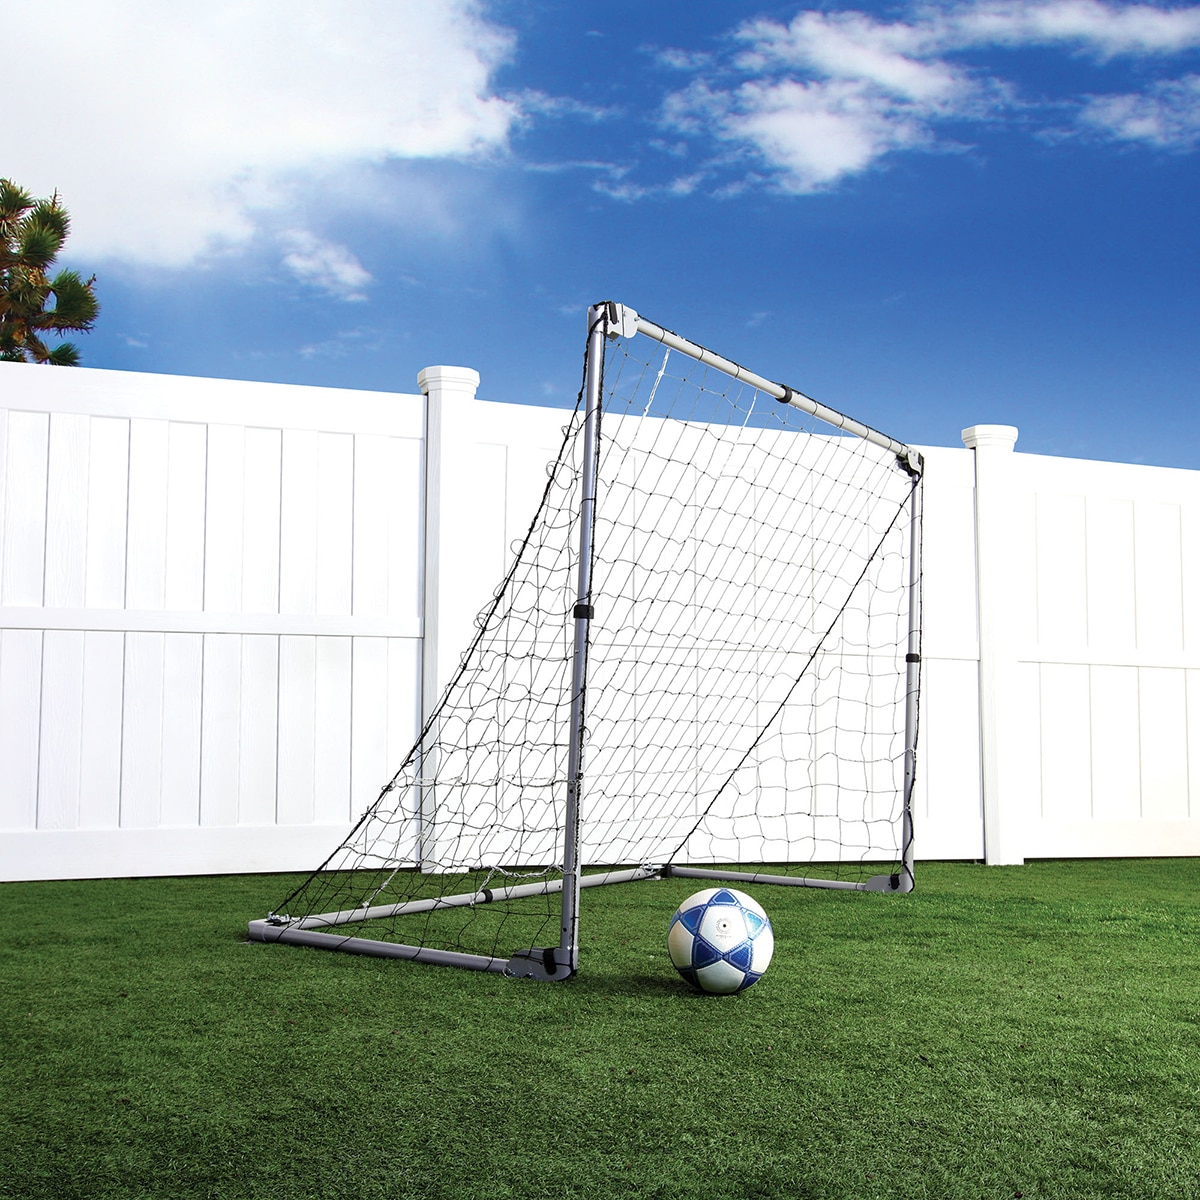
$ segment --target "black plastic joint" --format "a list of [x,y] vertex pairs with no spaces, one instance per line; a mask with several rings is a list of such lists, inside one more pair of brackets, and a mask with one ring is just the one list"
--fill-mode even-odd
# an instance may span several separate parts
[[574,607],[572,616],[576,619],[594,619],[594,609],[591,604],[581,603],[577,603]]

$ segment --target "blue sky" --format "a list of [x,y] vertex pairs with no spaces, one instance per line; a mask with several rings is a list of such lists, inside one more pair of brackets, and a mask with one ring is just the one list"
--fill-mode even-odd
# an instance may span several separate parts
[[9,86],[42,102],[4,134],[0,170],[41,195],[58,188],[75,220],[64,263],[97,273],[103,317],[81,346],[87,366],[413,392],[420,367],[444,362],[478,368],[486,399],[565,405],[577,390],[586,304],[612,297],[738,361],[915,444],[958,445],[961,427],[986,421],[1018,425],[1022,451],[1200,468],[1200,6],[1033,0],[904,5],[544,0],[213,0],[164,5],[155,0],[49,0],[6,10],[10,42],[23,45]]

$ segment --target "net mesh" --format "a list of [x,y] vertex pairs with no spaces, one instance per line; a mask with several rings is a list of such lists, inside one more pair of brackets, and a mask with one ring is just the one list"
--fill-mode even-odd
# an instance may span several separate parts
[[[587,659],[580,850],[585,867],[650,864],[776,864],[775,870],[851,881],[898,868],[902,852],[910,494],[919,484],[891,453],[861,439],[825,431],[801,411],[643,336],[608,343],[603,377]],[[584,415],[582,401],[571,416],[538,510],[505,578],[477,620],[475,638],[412,751],[340,848],[280,906],[280,913],[315,927],[367,917],[353,935],[497,956],[558,940],[572,677]]]

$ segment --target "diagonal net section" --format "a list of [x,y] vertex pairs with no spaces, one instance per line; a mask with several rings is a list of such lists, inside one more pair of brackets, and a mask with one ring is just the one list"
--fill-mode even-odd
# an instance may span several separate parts
[[[587,671],[580,846],[587,867],[670,863],[775,864],[777,871],[854,881],[897,868],[902,853],[910,499],[919,482],[888,451],[824,427],[798,410],[642,336],[608,344],[600,429]],[[562,870],[583,441],[582,404],[569,421],[539,509],[505,579],[477,620],[476,636],[416,745],[341,848],[280,906],[280,912],[315,929],[355,921],[353,936],[497,956],[557,941]]]
[[813,418],[692,359],[654,347],[637,357],[638,342],[608,362],[594,573],[596,605],[589,656],[585,847],[589,861],[757,864],[823,864],[822,876],[859,880],[899,862],[902,853],[910,500],[917,483],[892,454],[858,438],[816,432]]
[[477,618],[474,638],[421,734],[396,773],[333,856],[280,905],[280,914],[318,930],[355,922],[346,935],[490,956],[557,940],[573,640],[572,613],[577,556],[583,419],[579,404],[569,420],[538,509],[506,576]]

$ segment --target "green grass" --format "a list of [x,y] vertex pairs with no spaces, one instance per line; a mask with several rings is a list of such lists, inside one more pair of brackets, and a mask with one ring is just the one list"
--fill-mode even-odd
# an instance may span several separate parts
[[291,881],[252,877],[0,885],[0,1197],[95,1200],[120,1197],[339,1198],[729,1197],[978,1198],[1200,1197],[1200,861],[1044,862],[1020,868],[920,865],[916,894],[897,896],[750,887],[776,925],[776,959],[764,980],[740,997],[706,998],[688,993],[672,971],[663,946],[670,912],[699,883],[673,880],[593,890],[584,896],[583,973],[557,986],[246,941],[245,920],[270,910]]

